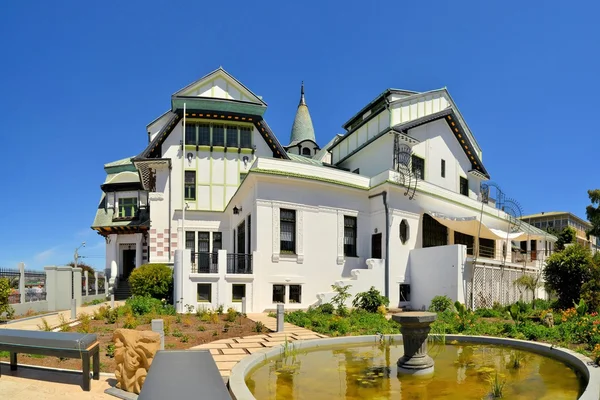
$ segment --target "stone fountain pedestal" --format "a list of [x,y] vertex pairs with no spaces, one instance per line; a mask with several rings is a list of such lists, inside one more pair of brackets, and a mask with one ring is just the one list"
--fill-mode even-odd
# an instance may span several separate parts
[[392,319],[401,325],[400,329],[403,337],[404,355],[397,361],[398,374],[423,375],[432,374],[434,370],[434,361],[427,353],[427,340],[430,329],[430,325],[437,319],[437,314],[429,312],[405,312],[391,316]]

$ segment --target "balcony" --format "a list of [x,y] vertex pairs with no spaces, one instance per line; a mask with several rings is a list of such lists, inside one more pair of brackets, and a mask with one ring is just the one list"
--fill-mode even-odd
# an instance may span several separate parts
[[191,252],[191,264],[192,262],[191,271],[193,273],[197,273],[214,274],[218,273],[218,253],[216,252],[211,253],[205,252],[197,252],[199,253]]
[[227,274],[253,274],[252,254],[227,254]]

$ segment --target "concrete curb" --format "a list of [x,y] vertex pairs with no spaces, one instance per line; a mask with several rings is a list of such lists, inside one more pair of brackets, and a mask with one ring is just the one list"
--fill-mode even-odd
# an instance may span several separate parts
[[[479,343],[508,346],[533,352],[559,360],[572,367],[586,378],[587,385],[579,400],[598,400],[600,396],[600,368],[589,358],[567,349],[552,346],[548,344],[514,339],[482,336],[445,335],[446,342],[454,341],[472,343]],[[234,366],[229,377],[229,387],[232,397],[236,400],[256,400],[245,383],[245,378],[251,369],[269,358],[277,356],[281,353],[281,346],[276,346],[267,351],[251,355],[243,359]],[[382,338],[377,335],[357,336],[330,338],[293,342],[294,348],[300,350],[315,349],[328,346],[344,344],[362,344],[376,343]],[[385,335],[386,339],[391,338],[395,341],[402,341],[402,335]]]

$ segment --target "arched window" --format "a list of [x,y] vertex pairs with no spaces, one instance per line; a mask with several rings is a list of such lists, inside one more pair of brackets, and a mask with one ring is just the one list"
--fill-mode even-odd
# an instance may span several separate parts
[[403,219],[400,224],[399,232],[400,236],[400,241],[401,239],[402,244],[405,244],[409,237],[409,227],[408,223],[406,219]]
[[302,155],[309,156],[311,155],[311,152],[310,148],[306,147],[305,146],[302,150]]

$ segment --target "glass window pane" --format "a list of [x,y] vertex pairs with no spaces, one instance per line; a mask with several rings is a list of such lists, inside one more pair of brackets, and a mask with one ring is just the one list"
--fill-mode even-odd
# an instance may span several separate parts
[[251,145],[252,129],[248,127],[240,127],[240,147],[245,148],[251,148]]
[[290,285],[289,288],[290,289],[289,300],[290,303],[301,303],[301,285]]
[[185,248],[194,251],[195,247],[195,232],[193,231],[186,231],[185,242]]
[[197,287],[197,301],[200,302],[211,302],[212,300],[212,285],[210,284],[198,284]]
[[295,210],[280,209],[280,246],[281,252],[295,253],[295,224],[296,226],[295,217],[296,215]]
[[198,232],[198,252],[207,253],[209,252],[209,232]]
[[186,145],[190,144],[191,145],[196,145],[196,131],[197,125],[195,124],[186,124],[185,135],[185,141]]
[[227,147],[238,147],[238,130],[236,126],[228,126],[226,127],[227,133]]
[[198,127],[198,144],[207,146],[210,145],[210,126],[207,124],[200,124]]
[[285,285],[273,285],[273,293],[272,297],[273,303],[285,303]]
[[224,146],[224,126],[220,125],[213,125],[212,130],[212,145],[215,146]]
[[235,302],[241,302],[242,298],[246,297],[246,285],[244,284],[233,284],[232,287],[232,301]]

